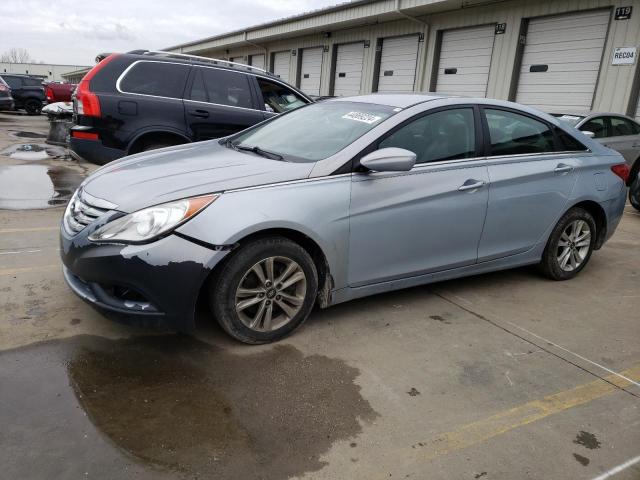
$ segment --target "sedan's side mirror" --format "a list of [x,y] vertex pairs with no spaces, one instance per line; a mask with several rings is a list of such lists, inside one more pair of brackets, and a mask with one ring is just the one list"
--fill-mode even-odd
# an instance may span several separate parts
[[369,170],[381,172],[392,171],[409,171],[414,167],[416,160],[416,154],[408,150],[394,147],[388,147],[369,153],[360,160],[360,164]]
[[583,134],[590,138],[595,138],[595,133],[591,131],[582,131]]

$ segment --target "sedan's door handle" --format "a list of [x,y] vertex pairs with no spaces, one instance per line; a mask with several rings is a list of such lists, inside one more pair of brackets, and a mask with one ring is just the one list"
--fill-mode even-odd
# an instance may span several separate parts
[[196,110],[190,110],[188,113],[193,116],[201,118],[208,118],[210,113],[205,110],[198,109]]
[[561,163],[557,165],[557,166],[554,170],[555,173],[567,173],[573,171],[574,167],[566,164]]
[[463,185],[458,188],[459,191],[466,191],[479,189],[485,185],[485,181],[479,181],[470,179],[466,181]]

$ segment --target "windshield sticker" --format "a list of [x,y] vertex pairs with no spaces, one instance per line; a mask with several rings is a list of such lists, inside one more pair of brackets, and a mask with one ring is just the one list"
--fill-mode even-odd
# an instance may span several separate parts
[[380,120],[382,117],[360,112],[350,112],[342,116],[342,118],[362,122],[368,124],[372,124]]

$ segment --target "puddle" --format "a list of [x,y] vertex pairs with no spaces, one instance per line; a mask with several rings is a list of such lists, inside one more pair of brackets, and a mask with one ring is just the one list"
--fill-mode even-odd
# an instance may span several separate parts
[[46,160],[50,158],[63,158],[68,155],[66,149],[62,147],[44,144],[16,144],[18,145],[13,145],[0,152],[0,155],[5,155],[12,159],[30,161],[35,161]]
[[11,131],[10,135],[14,137],[21,138],[47,139],[47,135],[45,134],[33,132],[25,131]]
[[[119,340],[109,340],[86,336],[24,348],[0,354],[0,405],[0,422],[8,432],[0,458],[15,478],[26,478],[34,465],[9,456],[12,451],[39,451],[38,456],[57,464],[67,458],[70,477],[77,472],[84,475],[87,457],[96,462],[108,460],[107,470],[100,473],[105,478],[118,478],[112,472],[124,469],[129,458],[146,469],[135,478],[156,478],[162,472],[193,478],[258,478],[266,480],[285,479],[321,469],[325,464],[321,459],[335,441],[353,439],[362,431],[361,422],[372,421],[377,415],[360,394],[360,389],[354,382],[359,372],[342,361],[319,355],[307,356],[292,346],[280,345],[253,353],[247,348],[241,356],[185,336],[168,335]],[[68,383],[60,380],[64,370],[68,376]],[[114,451],[126,454],[114,460]],[[61,458],[51,457],[52,448]],[[84,448],[91,452],[84,457]]]
[[40,165],[13,165],[9,166],[0,166],[0,209],[8,209],[15,210],[47,208],[66,204],[77,187],[84,179],[83,175],[67,167]]

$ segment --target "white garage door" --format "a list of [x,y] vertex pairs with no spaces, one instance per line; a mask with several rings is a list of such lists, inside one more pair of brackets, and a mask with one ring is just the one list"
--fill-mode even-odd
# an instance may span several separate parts
[[250,63],[251,65],[264,70],[265,68],[265,56],[264,54],[260,54],[258,55],[252,55],[250,58]]
[[343,96],[358,95],[360,92],[360,88],[362,76],[362,70],[364,55],[364,42],[341,45],[337,46],[334,91],[334,95],[339,96]]
[[486,97],[487,86],[495,36],[495,25],[443,31],[436,86],[436,92],[458,95],[481,97]]
[[285,82],[289,82],[290,60],[291,56],[290,52],[286,51],[287,52],[278,52],[274,54],[274,58],[273,73],[279,77]]
[[244,57],[242,56],[238,56],[236,57],[230,57],[230,59],[229,59],[231,62],[244,64],[245,62]]
[[516,101],[533,106],[547,112],[584,111],[590,110],[598,76],[610,15],[608,10],[531,19],[529,24],[517,91]]
[[300,78],[300,89],[304,92],[310,95],[320,95],[320,87],[322,67],[323,57],[323,47],[317,48],[302,49],[301,71]]
[[380,66],[380,70],[378,84],[378,92],[410,92],[414,90],[418,48],[419,44],[417,35],[383,39]]
[[640,95],[639,93],[638,103],[635,115],[635,119],[639,121],[640,121]]

